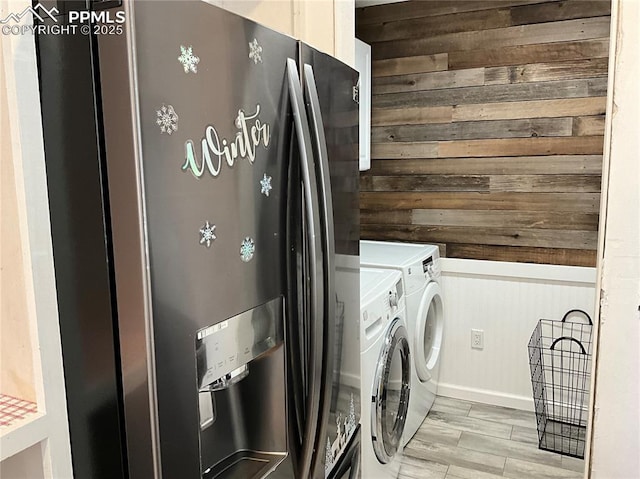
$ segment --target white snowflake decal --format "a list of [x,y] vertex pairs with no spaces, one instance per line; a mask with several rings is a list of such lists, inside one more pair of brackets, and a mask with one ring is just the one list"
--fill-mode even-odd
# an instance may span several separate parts
[[178,57],[178,61],[183,65],[184,71],[186,73],[192,72],[197,74],[197,65],[200,61],[199,57],[193,54],[192,45],[187,48],[180,44],[181,55]]
[[[240,109],[239,108],[237,116],[234,122],[234,125],[239,129],[243,128],[242,127],[242,118],[246,116],[245,115],[244,110]],[[241,136],[241,132],[238,132],[236,136]]]
[[261,46],[258,43],[257,39],[254,38],[252,42],[249,43],[249,48],[250,50],[249,54],[249,58],[253,60],[256,65],[258,62],[262,63],[262,59],[261,54],[263,50]]
[[253,258],[255,251],[255,244],[253,238],[247,237],[241,242],[240,252],[241,258],[243,262],[249,262]]
[[211,244],[216,238],[215,231],[216,225],[210,225],[207,220],[205,224],[199,231],[201,235],[200,245],[206,243],[206,247],[209,248]]
[[159,126],[162,133],[166,133],[170,135],[174,132],[178,130],[178,120],[179,118],[174,109],[172,105],[165,106],[164,104],[157,112],[157,116],[156,123]]
[[260,181],[261,189],[261,194],[263,194],[268,197],[269,197],[270,190],[272,189],[271,183],[272,177],[266,175],[266,173],[265,173],[262,180]]

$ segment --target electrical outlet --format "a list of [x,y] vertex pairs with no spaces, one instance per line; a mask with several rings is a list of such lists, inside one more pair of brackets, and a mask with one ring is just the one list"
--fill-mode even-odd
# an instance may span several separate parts
[[474,349],[483,349],[484,347],[484,331],[482,330],[472,329],[471,332],[471,347]]

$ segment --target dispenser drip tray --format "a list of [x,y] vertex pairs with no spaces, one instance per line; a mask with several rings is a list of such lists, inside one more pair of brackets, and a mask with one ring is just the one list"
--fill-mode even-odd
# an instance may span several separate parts
[[274,470],[286,457],[287,453],[269,453],[245,450],[235,452],[204,472],[203,479],[260,479],[266,476]]

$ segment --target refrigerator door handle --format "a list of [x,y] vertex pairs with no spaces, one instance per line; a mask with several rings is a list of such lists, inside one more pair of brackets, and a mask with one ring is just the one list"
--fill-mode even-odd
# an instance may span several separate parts
[[[318,432],[316,438],[319,451],[326,440],[328,419],[332,390],[333,365],[331,361],[334,356],[335,308],[335,254],[334,223],[328,152],[321,109],[312,65],[304,64],[305,99],[310,111],[311,129],[318,160],[316,164],[319,195],[321,203],[320,208],[324,257],[324,297],[325,319],[324,371],[321,409]],[[316,455],[313,466],[313,478],[322,468],[322,463],[320,455]]]
[[295,60],[288,58],[287,63],[287,74],[289,90],[300,156],[300,164],[304,189],[305,208],[308,219],[306,233],[309,243],[309,254],[310,306],[311,316],[308,330],[310,338],[308,390],[304,439],[300,460],[300,470],[303,478],[311,477],[311,468],[315,447],[315,442],[320,413],[320,398],[322,383],[323,328],[324,306],[323,256],[321,241],[321,226],[319,212],[317,182],[314,166],[312,145],[308,121],[305,109],[298,69]]

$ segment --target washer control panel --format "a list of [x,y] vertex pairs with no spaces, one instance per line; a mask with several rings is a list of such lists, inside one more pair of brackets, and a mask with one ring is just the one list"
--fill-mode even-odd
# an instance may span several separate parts
[[399,308],[401,300],[404,294],[402,280],[399,280],[388,293],[385,301],[386,311],[391,314],[395,314],[396,310]]
[[427,279],[432,280],[436,280],[440,273],[439,269],[439,265],[435,261],[433,256],[429,256],[429,257],[425,259],[422,263],[423,272],[426,276]]
[[406,281],[407,294],[410,294],[424,287],[425,282],[434,281],[440,281],[441,269],[438,253],[427,257],[421,262],[417,262],[406,269],[406,273],[405,277]]
[[396,292],[390,291],[389,293],[388,300],[390,307],[394,308],[394,309],[398,307],[398,297]]

